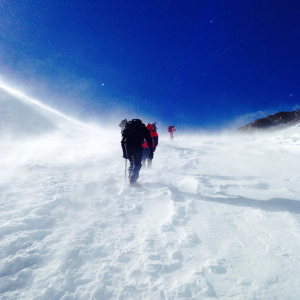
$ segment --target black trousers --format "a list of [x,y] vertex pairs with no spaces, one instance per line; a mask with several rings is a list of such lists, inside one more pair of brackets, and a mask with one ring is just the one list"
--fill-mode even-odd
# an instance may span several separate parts
[[150,151],[148,147],[147,148],[143,147],[142,163],[143,168],[144,167],[146,166],[146,162],[147,160],[147,165],[149,169],[152,165],[152,159],[149,158]]
[[129,168],[129,178],[130,184],[134,184],[137,180],[139,177],[139,172],[141,168],[142,164],[141,163],[142,159],[142,155],[143,151],[142,147],[137,149],[136,147],[136,149],[128,147],[127,152],[128,158],[130,163]]

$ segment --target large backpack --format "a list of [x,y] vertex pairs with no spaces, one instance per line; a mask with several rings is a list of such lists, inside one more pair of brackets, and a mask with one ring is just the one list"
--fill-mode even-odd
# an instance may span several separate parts
[[128,141],[132,141],[136,140],[143,139],[143,127],[145,126],[140,119],[134,119],[125,123],[125,127],[122,131],[122,135],[123,139],[124,142]]

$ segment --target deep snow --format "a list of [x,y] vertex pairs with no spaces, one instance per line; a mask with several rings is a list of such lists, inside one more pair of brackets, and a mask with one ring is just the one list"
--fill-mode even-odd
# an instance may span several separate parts
[[[162,133],[154,158],[152,170],[142,170],[139,178],[140,188],[129,188],[124,181],[124,160],[121,156],[119,124],[109,129],[77,122],[24,98],[1,91],[0,96],[1,135],[0,146],[0,300],[15,299],[69,299],[125,299],[300,299],[300,199],[299,195],[300,128],[296,126],[287,130],[261,136],[241,137],[228,134],[207,136],[194,134],[180,136],[172,142]],[[159,125],[159,133],[166,129]]]

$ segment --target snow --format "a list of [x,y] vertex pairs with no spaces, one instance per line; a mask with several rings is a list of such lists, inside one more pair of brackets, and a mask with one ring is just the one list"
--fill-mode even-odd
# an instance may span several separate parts
[[77,122],[40,104],[2,90],[0,96],[1,131],[0,150],[0,295],[2,300],[15,299],[65,299],[102,299],[299,299],[300,292],[300,198],[299,194],[300,130],[298,126],[278,132],[244,137],[229,134],[209,135],[188,134],[172,141],[162,134],[153,162],[153,170],[141,170],[138,188],[129,188],[124,181],[125,162],[121,155],[119,126],[108,128]]

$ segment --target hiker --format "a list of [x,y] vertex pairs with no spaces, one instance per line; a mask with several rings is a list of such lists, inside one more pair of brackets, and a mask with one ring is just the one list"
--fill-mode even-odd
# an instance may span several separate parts
[[129,169],[129,180],[130,186],[134,186],[136,182],[139,177],[139,172],[141,168],[141,164],[143,152],[143,148],[142,145],[145,139],[149,149],[149,158],[153,160],[153,142],[149,131],[140,119],[134,119],[125,123],[125,127],[122,133],[122,137],[121,144],[123,152],[123,156],[125,159],[129,159],[130,163]]
[[127,122],[127,119],[125,119],[121,121],[119,125],[119,127],[121,128],[121,132],[125,127],[125,123]]
[[[154,158],[150,158],[150,150],[148,147],[147,142],[144,142],[142,146],[143,147],[142,166],[144,169],[146,166],[146,160],[147,162],[147,168],[150,169],[151,169],[152,165],[152,159]],[[155,150],[158,144],[158,134],[156,130],[156,126],[155,127],[155,131],[153,125],[157,125],[155,124],[149,124],[149,122],[146,126],[146,127],[149,131],[153,142],[153,152],[155,152]]]
[[170,139],[173,140],[174,136],[173,138],[173,134],[176,130],[174,127],[174,125],[170,125],[168,128],[168,131],[170,135]]
[[153,152],[154,152],[158,144],[158,136],[157,129],[158,129],[156,125],[156,123],[155,121],[152,125],[154,129],[153,136],[154,148]]

